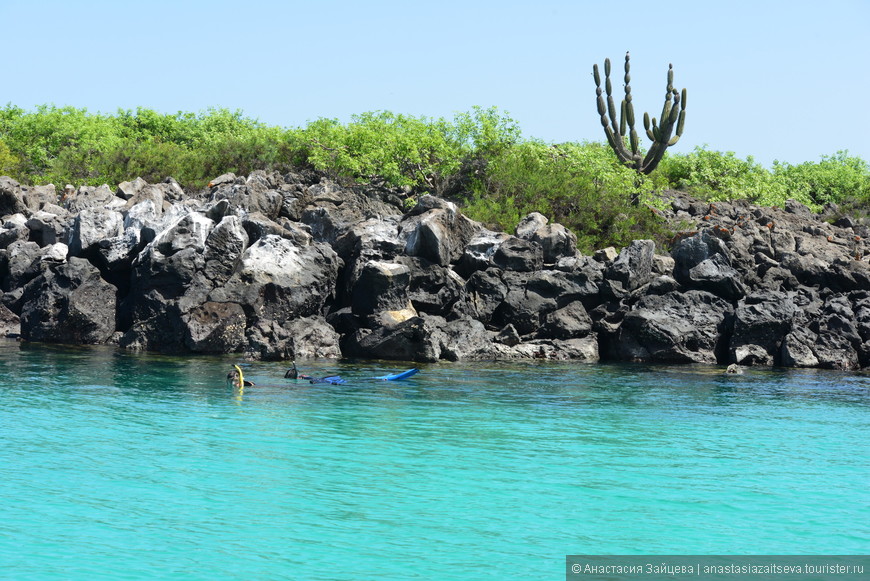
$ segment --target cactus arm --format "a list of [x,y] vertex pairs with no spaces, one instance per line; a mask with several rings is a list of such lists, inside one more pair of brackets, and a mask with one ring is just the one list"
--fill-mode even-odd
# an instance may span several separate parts
[[[625,100],[621,104],[620,114],[617,115],[616,107],[612,92],[612,84],[610,78],[610,60],[605,58],[605,83],[604,92],[602,92],[600,75],[597,65],[593,65],[593,76],[596,83],[596,97],[597,107],[606,136],[609,144],[617,156],[621,163],[634,167],[639,163],[635,156],[626,149],[624,138],[625,134],[625,126],[627,117]],[[606,93],[606,105],[604,97]]]

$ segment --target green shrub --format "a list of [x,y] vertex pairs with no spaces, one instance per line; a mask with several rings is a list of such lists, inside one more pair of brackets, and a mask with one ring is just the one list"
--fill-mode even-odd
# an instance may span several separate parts
[[[578,248],[586,252],[608,245],[624,246],[633,239],[650,237],[662,240],[669,232],[646,204],[653,201],[661,183],[657,178],[640,175],[618,163],[606,145],[596,143],[548,145],[538,141],[526,141],[504,150],[489,160],[484,177],[465,201],[463,209],[470,217],[507,231],[513,230],[521,217],[535,210],[571,229],[578,235]],[[641,200],[638,205],[631,200]]]
[[749,157],[744,160],[737,158],[733,152],[722,153],[699,147],[689,154],[668,155],[659,167],[659,171],[672,187],[710,201],[745,199],[763,206],[783,206],[788,199],[796,200],[817,211],[828,202],[841,203],[848,199],[867,200],[870,196],[870,166],[860,158],[848,156],[847,152],[839,152],[832,156],[824,156],[820,162],[808,162],[797,165],[775,162],[772,171],[766,169]]
[[14,155],[4,141],[0,140],[0,176],[7,176],[17,178],[20,164],[18,157]]
[[443,189],[445,181],[458,173],[467,159],[476,155],[490,154],[518,139],[519,129],[511,119],[494,109],[475,108],[471,113],[458,114],[453,121],[400,115],[385,111],[369,112],[353,116],[350,123],[345,125],[334,119],[318,119],[288,138],[296,160],[303,160],[313,168],[327,173],[337,179],[382,182],[391,186],[407,186],[412,188],[439,191]]
[[763,205],[782,205],[789,196],[811,205],[813,201],[805,197],[801,198],[789,193],[783,183],[775,179],[772,173],[758,163],[750,156],[744,160],[737,158],[733,152],[712,151],[702,147],[696,147],[692,153],[669,155],[664,158],[658,169],[661,176],[666,179],[672,188],[681,190],[708,201],[720,201],[742,199]]
[[817,206],[823,206],[828,203],[841,204],[848,200],[865,201],[870,200],[870,166],[861,158],[849,156],[847,151],[841,151],[832,156],[823,156],[819,163],[808,162],[797,165],[775,162],[773,172],[776,179],[782,183],[792,198],[810,201]]

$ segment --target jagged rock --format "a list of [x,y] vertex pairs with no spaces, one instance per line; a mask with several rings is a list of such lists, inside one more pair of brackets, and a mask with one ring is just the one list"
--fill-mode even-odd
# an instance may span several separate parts
[[743,365],[770,365],[779,364],[779,357],[783,340],[792,328],[792,322],[797,313],[793,296],[780,292],[763,292],[750,295],[740,301],[735,312],[734,329],[730,344],[730,348],[733,362]]
[[687,363],[716,363],[720,361],[723,348],[722,342],[734,308],[723,299],[705,291],[690,290],[684,293],[669,293],[665,295],[648,295],[641,298],[632,310],[626,314],[619,328],[617,350],[621,358],[628,360],[656,362]]
[[655,248],[655,243],[651,240],[636,240],[620,252],[618,256],[610,265],[606,273],[606,279],[620,283],[623,290],[632,291],[648,283],[651,279],[653,267]]
[[180,251],[193,250],[200,253],[206,249],[206,242],[211,231],[214,226],[214,222],[203,214],[196,212],[191,212],[180,216],[156,236],[150,244],[163,255],[169,257]]
[[493,265],[493,258],[496,252],[503,243],[511,238],[507,233],[495,232],[488,230],[480,230],[466,245],[462,254],[455,267],[456,272],[467,279],[473,273],[480,270],[485,270]]
[[441,358],[441,345],[446,340],[442,329],[421,317],[413,317],[393,327],[383,327],[372,330],[361,330],[343,346],[343,351],[353,355],[363,355],[374,358],[421,362],[435,362]]
[[[31,217],[27,220],[26,225],[30,232],[30,239],[37,242],[41,246],[51,245],[64,240],[64,235],[67,225],[65,220],[59,215],[42,210],[38,210],[32,213]],[[65,210],[59,209],[65,214]]]
[[124,205],[124,200],[117,197],[106,184],[98,187],[90,186],[82,186],[70,194],[68,194],[64,200],[64,208],[70,212],[76,214],[87,208],[93,208],[98,207],[110,209],[121,209]]
[[121,236],[123,229],[124,218],[120,212],[97,207],[87,207],[80,211],[74,221],[68,244],[72,256],[80,257],[93,249],[103,240]]
[[503,327],[508,324],[512,324],[521,335],[531,335],[537,332],[541,325],[543,316],[557,308],[557,303],[554,299],[543,296],[528,287],[518,278],[512,280],[508,277],[507,285],[508,289],[503,301],[492,315],[491,324],[499,328]]
[[674,276],[677,281],[689,288],[695,288],[708,291],[727,299],[734,300],[743,297],[746,293],[746,288],[738,271],[732,267],[732,255],[724,241],[712,233],[708,228],[690,237],[680,240],[675,246],[671,254],[675,261]]
[[205,243],[203,275],[215,286],[222,284],[227,281],[234,271],[238,260],[249,245],[249,238],[242,221],[237,215],[226,215],[210,231]]
[[21,328],[20,323],[20,318],[3,304],[0,304],[0,336],[13,337],[17,337],[20,333]]
[[17,181],[7,176],[0,176],[0,216],[6,216],[14,214],[29,214],[28,208],[24,201],[22,187]]
[[212,189],[211,201],[226,199],[232,206],[237,207],[248,213],[258,213],[272,220],[277,219],[282,209],[284,198],[278,190],[258,188],[256,184],[251,185],[230,183],[222,183]]
[[410,214],[400,224],[400,234],[405,240],[405,253],[409,256],[420,257],[438,265],[445,266],[460,259],[466,246],[478,231],[478,227],[471,221],[459,213],[455,206],[451,204],[449,208],[436,208],[421,214]]
[[31,212],[37,212],[56,205],[58,201],[57,191],[54,185],[48,184],[49,185],[22,187],[22,198],[25,205]]
[[4,220],[0,229],[0,249],[8,248],[12,243],[20,241],[28,241],[30,235],[30,231],[27,225],[27,219],[22,213],[17,213],[9,216]]
[[440,337],[441,341],[440,346],[441,358],[451,361],[486,360],[494,357],[493,341],[499,339],[493,339],[493,333],[489,332],[481,322],[466,317],[447,322],[441,317],[427,317],[427,323],[438,324],[441,331]]
[[[587,304],[597,303],[599,292],[599,286],[593,280],[600,280],[598,270],[581,267],[571,271],[543,270],[527,275],[520,275],[519,280],[525,280],[527,289],[543,297],[554,300],[556,305],[560,307],[579,300]],[[507,275],[515,278],[515,275]]]
[[704,229],[688,237],[683,238],[677,242],[670,253],[675,262],[674,275],[677,280],[684,284],[690,282],[689,276],[690,270],[704,261],[718,255],[723,257],[726,264],[730,264],[731,256],[725,242],[711,233],[708,229]]
[[508,324],[495,336],[493,340],[501,344],[511,347],[517,345],[522,342],[519,334],[513,325]]
[[146,181],[140,177],[138,177],[132,181],[126,181],[119,184],[115,195],[125,200],[129,200],[140,192],[147,185],[148,185]]
[[453,310],[457,313],[479,321],[488,326],[496,310],[504,300],[508,291],[508,286],[502,279],[503,271],[495,268],[475,272],[471,275],[466,284],[464,294]]
[[20,240],[11,244],[0,253],[4,267],[0,272],[0,284],[3,291],[11,291],[17,288],[23,288],[27,283],[38,275],[37,266],[37,260],[42,254],[39,245],[35,242]]
[[543,266],[543,252],[541,247],[538,243],[524,240],[515,237],[511,237],[498,246],[493,256],[492,263],[499,268],[506,271],[528,272],[540,271]]
[[334,295],[340,261],[332,249],[318,242],[304,247],[297,247],[289,240],[268,234],[246,249],[239,259],[235,272],[223,286],[214,289],[209,295],[209,300],[219,302],[237,302],[244,308],[249,321],[268,319],[283,325],[288,321],[301,317],[309,317],[320,313],[326,301]]
[[675,260],[670,256],[665,256],[656,254],[653,258],[652,274],[672,276],[675,266]]
[[353,291],[351,307],[354,314],[360,316],[368,316],[378,311],[404,308],[409,301],[408,290],[410,279],[410,269],[405,264],[370,261],[365,266],[353,287]]
[[519,238],[527,240],[531,240],[535,233],[549,223],[549,219],[543,215],[537,212],[533,212],[520,220],[515,230],[515,235]]
[[229,353],[237,351],[240,345],[245,341],[246,319],[244,311],[241,306],[236,303],[226,303],[206,302],[184,315],[183,320],[186,327],[185,344],[192,352],[209,353]]
[[292,223],[287,223],[286,227],[274,221],[260,212],[253,212],[246,215],[242,218],[242,224],[252,244],[264,236],[269,235],[276,235],[289,240],[293,241],[296,245],[303,246],[310,244],[313,240],[311,234],[304,228]]
[[289,326],[291,341],[290,357],[283,357],[284,359],[303,358],[331,358],[336,359],[341,357],[339,342],[340,338],[338,334],[321,316],[310,317],[297,319],[291,322]]
[[575,301],[546,315],[545,321],[540,330],[539,338],[567,339],[587,336],[592,330],[592,320],[581,301]]
[[781,362],[784,366],[793,367],[817,367],[819,364],[819,360],[816,356],[812,347],[818,340],[818,336],[807,328],[799,326],[794,329],[784,338],[781,349]]
[[448,315],[457,301],[462,297],[466,281],[461,278],[455,271],[449,268],[427,263],[418,259],[409,259],[405,263],[409,265],[410,279],[408,283],[407,295],[416,310],[430,314],[444,316]]
[[668,294],[668,293],[678,291],[680,287],[679,283],[671,276],[663,275],[665,276],[659,276],[651,280],[647,288],[647,294],[655,294],[659,295]]
[[812,212],[808,207],[803,204],[792,199],[786,201],[785,207],[785,211],[806,218],[811,218]]
[[115,332],[116,288],[101,278],[98,270],[85,259],[73,257],[67,262],[56,267],[43,266],[41,274],[26,285],[22,298],[21,333],[24,339],[30,341],[53,342],[79,344],[98,344],[107,342]]

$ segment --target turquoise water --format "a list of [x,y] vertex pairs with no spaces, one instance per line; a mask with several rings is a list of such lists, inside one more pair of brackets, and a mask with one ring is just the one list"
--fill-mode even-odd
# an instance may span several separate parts
[[398,362],[306,362],[305,372],[343,374],[348,385],[314,385],[283,380],[283,363],[253,363],[243,369],[259,385],[236,394],[224,384],[232,358],[174,358],[123,353],[111,349],[32,346],[0,341],[0,367],[7,381],[0,391],[0,579],[564,579],[565,554],[865,554],[870,546],[870,376],[834,372],[750,370],[743,376],[726,376],[717,368],[562,364],[443,364],[422,366],[422,372],[406,382],[375,382],[368,377],[408,367]]

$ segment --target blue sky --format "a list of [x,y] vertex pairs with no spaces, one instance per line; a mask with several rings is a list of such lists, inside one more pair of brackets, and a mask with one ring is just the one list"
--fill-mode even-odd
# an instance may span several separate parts
[[635,110],[657,116],[662,107],[668,62],[675,66],[675,86],[688,88],[686,129],[674,152],[690,152],[696,145],[752,157],[768,167],[775,159],[795,164],[846,150],[870,162],[870,0],[683,1],[467,1],[409,2],[386,1],[154,0],[147,2],[106,1],[0,0],[4,47],[1,104],[11,103],[29,110],[40,104],[70,105],[104,113],[141,106],[167,113],[203,111],[212,106],[238,110],[271,126],[298,127],[323,116],[347,121],[352,114],[378,110],[428,117],[452,117],[475,106],[496,106],[517,121],[525,137],[552,142],[605,140],[596,112],[591,67],[609,57],[617,66],[630,50]]

